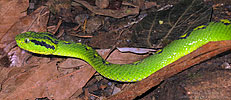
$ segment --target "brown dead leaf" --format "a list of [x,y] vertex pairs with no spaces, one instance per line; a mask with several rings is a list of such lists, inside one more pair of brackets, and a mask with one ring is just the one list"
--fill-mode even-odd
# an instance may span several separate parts
[[0,26],[0,38],[9,30],[14,23],[18,21],[21,17],[26,16],[26,11],[29,5],[29,1],[27,0],[19,0],[21,1],[15,0],[1,0],[0,3],[0,21],[1,19]]
[[83,88],[88,81],[93,75],[95,72],[95,71],[92,67],[88,65],[72,73],[66,75],[59,78],[55,79],[52,80],[47,83],[47,90],[44,94],[43,97],[48,97],[52,99],[67,99],[71,97],[76,91]]
[[[81,89],[85,85],[95,72],[93,68],[88,65],[88,67],[83,67],[77,71],[71,73],[64,76],[57,70],[56,64],[58,60],[55,60],[49,63],[45,63],[39,66],[34,67],[32,66],[18,67],[8,68],[8,71],[1,77],[6,80],[0,80],[4,82],[2,82],[2,89],[0,93],[0,99],[7,99],[11,100],[16,99],[22,100],[29,99],[33,99],[42,97],[46,97],[58,99],[63,98],[68,98],[72,96],[77,90]],[[9,75],[4,75],[7,73]]]
[[[25,67],[21,67],[21,69],[26,68],[26,70],[22,71],[19,73],[8,78],[9,81],[4,82],[2,90],[0,94],[0,98],[3,99],[14,100],[19,99],[17,100],[34,99],[37,97],[41,97],[44,92],[45,91],[47,86],[46,87],[47,82],[51,80],[52,78],[56,78],[59,74],[58,70],[57,72],[56,63],[58,61],[53,61],[53,62],[46,64],[48,63],[43,64],[38,67],[30,68],[32,67],[27,68]],[[10,86],[10,92],[7,92],[8,89],[9,91],[9,84]],[[24,79],[21,79],[22,78]],[[18,82],[20,83],[17,83]]]

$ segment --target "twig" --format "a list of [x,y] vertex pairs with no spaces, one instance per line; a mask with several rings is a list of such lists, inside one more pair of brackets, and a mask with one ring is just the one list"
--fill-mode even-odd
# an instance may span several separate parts
[[192,1],[192,2],[188,7],[178,19],[172,27],[168,32],[161,40],[157,46],[158,48],[161,44],[170,34],[179,22],[186,13],[187,11],[188,13],[188,11],[192,6],[195,1],[195,0]]
[[150,41],[152,30],[155,25],[156,17],[158,14],[159,13],[157,13],[154,18],[152,22],[151,27],[150,27],[147,39],[147,43],[149,47],[152,47],[152,43],[151,45]]

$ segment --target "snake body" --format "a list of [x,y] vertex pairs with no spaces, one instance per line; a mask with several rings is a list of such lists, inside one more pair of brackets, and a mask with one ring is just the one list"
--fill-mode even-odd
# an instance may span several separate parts
[[84,60],[88,63],[99,73],[105,77],[113,80],[125,82],[132,82],[139,81],[149,76],[162,68],[184,56],[192,52],[202,46],[211,41],[216,41],[231,40],[231,21],[227,20],[222,20],[218,22],[211,22],[205,25],[198,26],[191,31],[179,37],[179,39],[175,40],[155,54],[144,59],[130,64],[113,64],[106,61],[98,54],[95,50],[88,46],[80,43],[69,42],[67,41],[59,40],[51,34],[47,32],[38,32],[40,33],[32,32],[27,32],[17,35],[15,39],[19,47],[28,51],[35,53],[47,55],[55,55],[72,57],[77,58]]

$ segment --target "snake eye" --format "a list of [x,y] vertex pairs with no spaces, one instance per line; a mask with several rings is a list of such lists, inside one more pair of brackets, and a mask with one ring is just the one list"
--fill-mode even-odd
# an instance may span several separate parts
[[25,43],[29,43],[30,41],[27,37],[25,40]]

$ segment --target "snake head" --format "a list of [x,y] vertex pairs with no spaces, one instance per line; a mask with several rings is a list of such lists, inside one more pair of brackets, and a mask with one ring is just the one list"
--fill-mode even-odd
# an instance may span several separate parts
[[28,51],[35,53],[43,54],[47,55],[51,54],[56,51],[57,46],[58,42],[58,40],[51,34],[47,32],[35,33],[37,32],[27,32],[19,34],[15,37],[15,38],[17,45],[21,48]]

